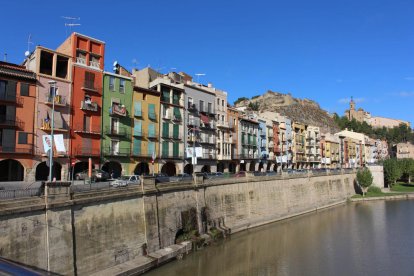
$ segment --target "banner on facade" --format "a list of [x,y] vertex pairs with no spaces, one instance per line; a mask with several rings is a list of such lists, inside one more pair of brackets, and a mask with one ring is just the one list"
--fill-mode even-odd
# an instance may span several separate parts
[[190,147],[186,149],[186,157],[189,158],[197,157],[198,158],[202,158],[202,147],[196,147],[194,148]]
[[51,148],[51,135],[43,135],[42,138],[44,150],[44,153],[47,153]]
[[58,135],[54,135],[54,139],[55,147],[57,152],[64,152],[65,154],[66,150],[65,148],[63,134],[56,134]]

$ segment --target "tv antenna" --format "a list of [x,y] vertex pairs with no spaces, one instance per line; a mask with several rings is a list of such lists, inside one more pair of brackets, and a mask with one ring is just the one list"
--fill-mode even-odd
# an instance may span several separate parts
[[199,80],[200,76],[206,76],[206,74],[204,73],[197,73],[195,74],[197,77],[197,83],[199,83]]
[[76,23],[80,21],[80,17],[79,17],[61,16],[61,18],[65,20],[65,24],[64,24],[66,28],[66,36],[68,35],[67,31],[71,32],[73,26],[74,27],[81,26],[81,24],[80,23]]
[[25,51],[25,55],[27,58],[30,54],[30,45],[34,43],[32,42],[31,38],[31,34],[30,33],[28,39],[27,43],[28,45],[26,53]]

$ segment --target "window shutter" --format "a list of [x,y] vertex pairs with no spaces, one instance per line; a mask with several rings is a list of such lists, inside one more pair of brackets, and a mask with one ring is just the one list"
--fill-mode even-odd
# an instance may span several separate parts
[[165,141],[163,141],[162,146],[162,155],[166,157],[168,156],[169,146],[169,142]]
[[179,144],[178,142],[174,142],[173,145],[173,155],[174,157],[178,157],[179,153]]
[[6,91],[6,95],[7,99],[15,99],[16,97],[16,88],[17,82],[9,80],[10,81],[7,81]]
[[155,124],[149,124],[148,127],[149,133],[149,137],[155,137]]
[[155,108],[155,104],[150,104],[148,105],[149,113],[149,119],[155,120],[156,119]]
[[141,117],[142,115],[142,103],[140,102],[134,102],[134,116],[136,116]]
[[137,138],[134,138],[133,150],[133,154],[137,156],[141,154],[141,140]]
[[142,136],[142,122],[139,120],[134,120],[134,135],[138,136]]
[[151,156],[152,156],[152,153],[155,152],[155,143],[153,142],[148,142],[148,155]]
[[179,126],[178,124],[174,124],[173,127],[173,137],[174,139],[178,139],[179,137]]
[[169,123],[165,122],[163,124],[163,137],[169,137]]
[[20,83],[20,95],[23,96],[29,96],[29,85],[25,83]]

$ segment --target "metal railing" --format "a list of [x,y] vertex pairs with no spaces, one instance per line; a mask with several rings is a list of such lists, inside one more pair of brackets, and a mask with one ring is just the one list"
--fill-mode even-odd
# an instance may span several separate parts
[[100,156],[100,149],[96,148],[88,147],[78,146],[75,150],[75,155],[78,156]]
[[23,154],[33,154],[34,150],[33,149],[33,145],[27,145],[30,147],[13,147],[1,146],[0,149],[0,153],[6,153]]
[[128,147],[124,147],[114,148],[110,146],[108,147],[104,147],[103,150],[103,155],[108,156],[129,156],[130,154],[130,148]]
[[81,109],[83,110],[96,112],[98,111],[98,107],[99,107],[97,103],[96,102],[86,101],[81,101]]
[[17,118],[13,119],[9,118],[6,118],[9,116],[5,115],[0,115],[0,126],[11,127],[16,127],[22,129],[24,128],[25,124],[25,123]]
[[41,193],[43,192],[41,187],[39,187],[37,188],[18,189],[8,190],[0,190],[0,199],[11,199],[20,198],[37,197],[43,194]]
[[117,128],[119,129],[114,129],[110,126],[107,126],[105,129],[105,134],[109,136],[125,136],[127,135],[127,131],[126,128],[122,127]]
[[54,95],[56,96],[51,95],[48,93],[46,93],[46,103],[48,104],[52,104],[54,100],[55,105],[66,105],[66,97],[59,95]]

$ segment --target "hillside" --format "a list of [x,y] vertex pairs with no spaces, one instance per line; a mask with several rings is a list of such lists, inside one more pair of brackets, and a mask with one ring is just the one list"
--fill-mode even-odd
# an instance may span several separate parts
[[251,98],[253,99],[246,99],[235,103],[235,107],[245,107],[248,109],[252,108],[258,112],[269,111],[276,112],[293,120],[294,121],[301,122],[309,125],[318,126],[321,128],[321,132],[327,132],[334,133],[339,131],[339,128],[332,117],[314,101],[307,99],[298,99],[293,97],[289,94],[284,94],[271,91],[267,91],[265,94]]

